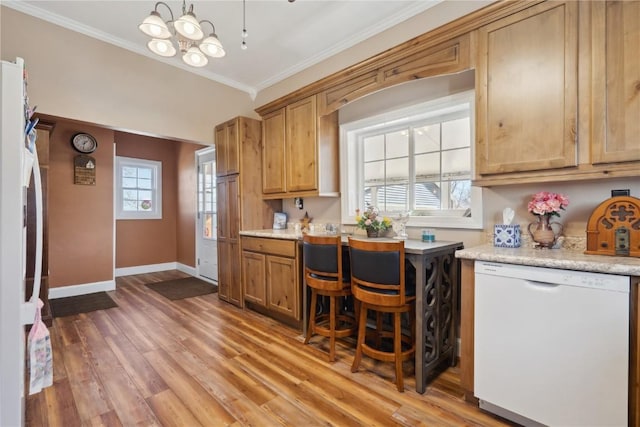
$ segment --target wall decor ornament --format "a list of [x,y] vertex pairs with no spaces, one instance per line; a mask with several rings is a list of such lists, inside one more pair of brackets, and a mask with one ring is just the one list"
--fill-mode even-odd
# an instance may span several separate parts
[[74,184],[83,185],[96,185],[96,161],[94,157],[85,155],[79,155],[74,157]]

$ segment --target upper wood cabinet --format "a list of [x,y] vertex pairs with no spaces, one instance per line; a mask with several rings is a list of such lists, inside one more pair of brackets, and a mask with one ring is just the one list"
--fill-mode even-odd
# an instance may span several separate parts
[[263,126],[262,130],[263,134],[262,165],[262,190],[263,194],[283,193],[286,191],[285,180],[285,137],[286,133],[285,124],[285,109],[280,109],[263,117]]
[[317,112],[317,97],[314,95],[267,114],[263,118],[262,183],[263,197],[269,199],[314,196],[339,196],[338,155],[338,119],[337,112],[324,116],[319,116]]
[[592,134],[592,163],[596,164],[640,161],[640,1],[590,1],[592,21],[591,41],[592,51],[592,119],[591,124]]
[[481,27],[478,31],[478,51],[476,77],[477,102],[476,107],[476,174],[481,177],[488,174],[495,174],[563,168],[577,165],[577,123],[578,47],[577,16],[578,1],[542,3]]
[[236,118],[219,125],[215,127],[216,165],[216,176],[224,176],[232,174],[239,173],[240,169],[240,140],[243,139],[243,132],[237,132],[241,125],[240,118]]

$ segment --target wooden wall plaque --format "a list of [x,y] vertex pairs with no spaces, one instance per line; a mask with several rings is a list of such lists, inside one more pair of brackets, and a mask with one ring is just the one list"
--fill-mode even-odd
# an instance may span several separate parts
[[85,185],[96,185],[96,161],[94,157],[85,155],[79,155],[74,158],[74,184]]

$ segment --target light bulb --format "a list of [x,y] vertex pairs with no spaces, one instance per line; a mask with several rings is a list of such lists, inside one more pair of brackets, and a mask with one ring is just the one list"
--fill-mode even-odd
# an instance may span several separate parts
[[248,33],[246,29],[243,29],[242,32],[242,37],[244,38],[248,37]]
[[241,48],[242,50],[246,50],[248,47],[245,41],[242,41]]
[[160,26],[151,24],[149,27],[149,31],[154,35],[152,36],[156,37],[161,34],[162,30]]
[[190,23],[188,22],[183,25],[183,27],[184,31],[188,34],[194,34],[195,30],[195,27]]

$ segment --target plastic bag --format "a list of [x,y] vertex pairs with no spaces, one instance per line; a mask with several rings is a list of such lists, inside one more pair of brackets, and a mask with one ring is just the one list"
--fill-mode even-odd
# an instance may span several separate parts
[[44,304],[41,300],[38,300],[38,307],[33,325],[28,336],[29,366],[30,375],[29,394],[31,395],[40,392],[43,388],[51,386],[53,382],[53,371],[52,350],[49,331],[41,318],[41,310]]

